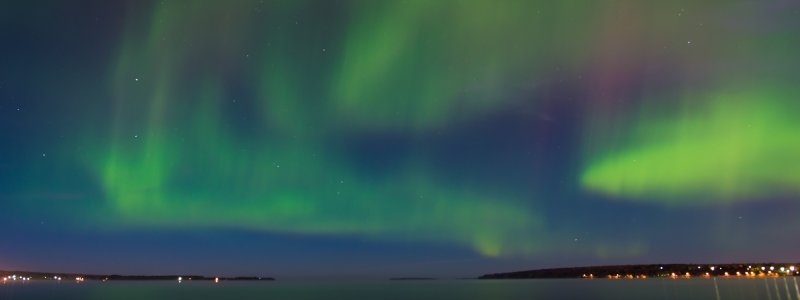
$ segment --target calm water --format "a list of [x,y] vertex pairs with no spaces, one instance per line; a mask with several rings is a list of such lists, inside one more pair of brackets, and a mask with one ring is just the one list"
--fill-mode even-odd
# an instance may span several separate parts
[[326,282],[279,281],[273,282],[225,282],[218,284],[207,282],[117,282],[102,283],[98,282],[72,283],[35,282],[23,284],[0,285],[0,299],[412,299],[417,300],[438,299],[630,299],[717,299],[715,289],[719,291],[719,299],[800,300],[794,278],[762,279],[717,279],[717,289],[713,279],[692,279],[587,280],[573,279],[499,280],[482,281],[476,280],[392,281]]

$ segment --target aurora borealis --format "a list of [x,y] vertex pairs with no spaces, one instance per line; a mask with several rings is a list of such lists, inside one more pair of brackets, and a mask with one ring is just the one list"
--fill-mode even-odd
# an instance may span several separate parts
[[22,2],[0,4],[0,191],[0,227],[6,228],[0,243],[0,269],[66,269],[77,272],[129,272],[268,273],[275,276],[467,276],[498,269],[617,263],[769,261],[794,260],[800,226],[794,213],[800,209],[800,84],[800,3],[793,1],[494,1],[207,1],[136,1]]

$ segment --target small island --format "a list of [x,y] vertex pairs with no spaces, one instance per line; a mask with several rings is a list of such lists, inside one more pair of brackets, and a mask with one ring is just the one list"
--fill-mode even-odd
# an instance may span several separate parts
[[720,276],[727,277],[747,277],[800,276],[800,263],[740,263],[738,264],[658,264],[636,265],[620,265],[556,268],[531,270],[481,275],[478,279],[523,279],[546,278],[584,278],[588,279],[599,278],[621,279],[650,278],[654,277],[669,278],[716,277]]

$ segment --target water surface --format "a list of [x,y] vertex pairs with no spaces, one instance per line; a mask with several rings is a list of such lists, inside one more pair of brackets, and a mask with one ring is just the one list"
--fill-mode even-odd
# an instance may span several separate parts
[[71,282],[35,282],[0,285],[0,299],[413,299],[418,300],[453,299],[664,299],[733,299],[800,300],[800,295],[795,278],[722,278],[712,279],[647,279],[625,280],[592,279],[472,280],[379,281],[285,281],[263,282],[223,282],[216,284],[207,281],[182,283],[159,281],[125,282],[86,282],[79,284]]

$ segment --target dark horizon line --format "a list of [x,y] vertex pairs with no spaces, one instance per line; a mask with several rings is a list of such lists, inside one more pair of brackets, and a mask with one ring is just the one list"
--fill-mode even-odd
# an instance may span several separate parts
[[[455,277],[451,279],[491,279],[514,278],[560,278],[579,277],[585,273],[594,271],[601,274],[615,274],[621,271],[635,270],[652,274],[680,269],[684,271],[697,271],[693,268],[705,270],[715,266],[722,267],[716,271],[710,270],[712,274],[723,274],[722,268],[728,268],[734,272],[746,266],[755,266],[759,268],[763,266],[794,266],[798,268],[792,272],[800,273],[800,262],[791,263],[781,262],[752,262],[748,263],[672,263],[659,264],[657,263],[639,264],[591,265],[549,268],[532,269],[503,272],[488,273],[474,277],[465,276]],[[186,281],[199,280],[256,280],[273,281],[277,279],[272,276],[214,276],[190,274],[142,275],[102,274],[95,274],[79,272],[55,272],[8,270],[0,270],[0,277],[9,277],[15,275],[26,277],[37,277],[34,279],[52,279],[52,276],[68,277],[64,280],[72,280],[78,277],[91,280],[176,280],[180,278]],[[401,276],[399,277],[386,277],[390,280],[418,280],[445,279],[445,278],[425,276]]]
[[617,278],[626,277],[630,278],[665,277],[681,277],[702,276],[706,277],[729,276],[800,276],[800,263],[796,262],[752,262],[748,263],[686,263],[652,264],[606,265],[536,269],[508,272],[492,273],[481,275],[477,279],[513,279],[536,278]]

